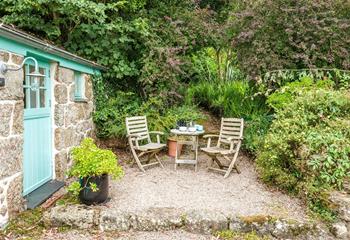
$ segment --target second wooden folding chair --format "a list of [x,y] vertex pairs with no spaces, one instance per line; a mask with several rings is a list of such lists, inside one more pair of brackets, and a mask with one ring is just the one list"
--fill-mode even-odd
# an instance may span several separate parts
[[[204,138],[208,138],[207,145],[205,148],[201,148],[207,155],[211,157],[211,160],[208,167],[209,170],[213,170],[218,172],[225,173],[224,178],[228,177],[232,170],[235,169],[239,174],[240,172],[236,163],[240,148],[243,137],[244,120],[235,118],[222,118],[221,124],[220,135],[205,135]],[[211,138],[218,138],[217,145],[211,146]],[[222,158],[226,160],[230,164],[226,165],[222,163]],[[213,166],[214,162],[216,163],[217,167]]]

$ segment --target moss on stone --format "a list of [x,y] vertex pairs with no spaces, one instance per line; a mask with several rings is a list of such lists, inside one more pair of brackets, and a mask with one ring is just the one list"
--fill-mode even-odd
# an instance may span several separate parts
[[271,216],[267,215],[252,215],[250,216],[242,216],[241,215],[240,220],[247,224],[258,223],[258,224],[262,224],[266,222],[269,222],[272,218]]
[[33,210],[29,210],[19,213],[16,218],[10,221],[6,228],[2,231],[0,231],[0,240],[3,236],[6,240],[6,236],[10,236],[15,239],[18,237],[26,239],[38,239],[43,233],[45,228],[43,222],[43,211],[40,207]]
[[78,204],[80,203],[78,199],[79,198],[77,198],[72,195],[68,193],[69,194],[64,195],[63,197],[56,201],[56,206],[63,205],[67,205]]
[[215,237],[218,237],[219,239],[226,240],[266,240],[271,239],[267,236],[259,236],[256,232],[242,233],[237,232],[229,230],[225,230],[223,231],[219,231],[215,233]]
[[182,213],[180,217],[182,225],[185,225],[187,220],[187,216],[186,213],[183,213],[183,215]]

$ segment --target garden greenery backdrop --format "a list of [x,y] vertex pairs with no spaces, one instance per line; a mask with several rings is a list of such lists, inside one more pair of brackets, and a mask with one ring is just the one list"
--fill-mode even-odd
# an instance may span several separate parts
[[94,86],[96,110],[93,116],[100,138],[125,137],[124,118],[129,115],[146,115],[153,130],[168,130],[173,127],[178,119],[199,120],[205,118],[199,109],[203,108],[218,116],[242,117],[246,120],[244,148],[257,162],[257,167],[264,181],[303,198],[314,212],[331,221],[335,216],[328,204],[327,195],[332,188],[341,188],[350,171],[349,152],[349,117],[350,49],[350,1],[346,0],[242,0],[170,0],[166,1],[152,0],[1,0],[0,5],[0,18],[5,22],[42,37],[72,52],[105,66],[109,69],[101,75],[94,78]]

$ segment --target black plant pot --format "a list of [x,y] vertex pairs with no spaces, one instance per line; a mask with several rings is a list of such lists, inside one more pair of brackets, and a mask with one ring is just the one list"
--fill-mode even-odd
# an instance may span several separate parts
[[[104,175],[93,177],[87,177],[80,179],[80,183],[83,188],[80,192],[79,194],[79,198],[81,202],[88,205],[97,204],[101,203],[106,201],[108,197],[109,187],[109,179],[107,174],[102,174]],[[98,186],[98,191],[93,192],[91,188],[90,187],[90,183],[94,183]]]

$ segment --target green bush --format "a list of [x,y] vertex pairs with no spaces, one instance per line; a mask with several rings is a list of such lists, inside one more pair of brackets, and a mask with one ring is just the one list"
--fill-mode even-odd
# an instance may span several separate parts
[[307,87],[316,83],[320,88],[322,85],[326,85],[322,87],[328,87],[332,86],[336,89],[349,89],[350,85],[350,70],[335,69],[313,68],[311,69],[284,69],[271,71],[264,74],[261,78],[261,83],[263,83],[259,85],[264,87],[268,93],[270,93],[296,81],[300,81],[305,78],[309,80],[302,83],[298,83],[294,86],[291,85],[292,88],[298,87],[299,84],[302,87]]
[[270,124],[271,120],[270,111],[265,102],[265,97],[258,93],[258,90],[255,85],[251,85],[248,81],[229,81],[223,82],[218,81],[214,82],[200,82],[191,86],[188,91],[187,98],[187,102],[193,102],[209,110],[218,116],[244,118],[245,122],[244,137],[243,145],[249,152],[254,153],[258,147]]
[[118,91],[116,93],[110,92],[108,86],[104,83],[100,77],[94,77],[94,86],[96,110],[93,116],[97,129],[97,135],[102,138],[117,137],[122,138],[126,136],[125,119],[126,117],[143,115],[147,116],[149,129],[154,130],[162,131],[167,133],[172,128],[176,126],[176,122],[181,119],[188,121],[197,121],[204,119],[204,115],[194,106],[184,104],[170,105],[165,102],[160,96],[156,97],[152,97],[145,101],[144,101],[138,96],[135,93]]
[[[350,173],[350,130],[349,126],[350,120],[350,96],[348,92],[343,90],[334,90],[330,88],[322,88],[315,86],[299,87],[297,91],[289,91],[294,87],[288,86],[274,95],[268,100],[276,108],[276,115],[257,157],[257,166],[263,180],[280,188],[296,194],[306,199],[311,209],[320,214],[323,218],[331,219],[333,215],[328,206],[327,193],[331,188],[341,188],[344,180]],[[288,99],[293,94],[292,102]],[[300,82],[295,84],[304,85]]]
[[[124,173],[122,168],[118,164],[116,156],[112,151],[98,148],[94,143],[93,139],[89,138],[85,138],[79,146],[73,148],[71,153],[73,161],[73,167],[69,170],[68,175],[76,177],[80,179],[87,177],[100,176],[104,174],[109,174],[112,178],[116,179],[121,177]],[[83,188],[79,182],[73,182],[67,189],[75,195],[78,195]],[[91,187],[95,191],[99,190],[95,184],[88,186],[84,187]]]
[[275,111],[282,108],[287,105],[294,100],[294,96],[304,94],[306,91],[314,89],[330,89],[334,86],[334,82],[330,80],[323,80],[315,81],[311,75],[307,75],[300,78],[300,80],[287,83],[287,84],[270,95],[268,97],[267,102]]

